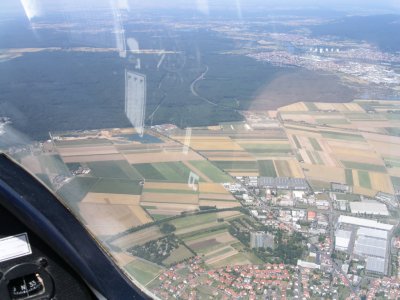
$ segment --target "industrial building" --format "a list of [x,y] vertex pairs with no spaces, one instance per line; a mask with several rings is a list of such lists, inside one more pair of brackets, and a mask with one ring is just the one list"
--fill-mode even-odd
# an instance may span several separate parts
[[336,183],[332,182],[331,185],[331,190],[335,192],[346,193],[352,193],[352,187],[348,185],[339,183]]
[[386,275],[388,271],[388,267],[390,259],[390,241],[389,236],[393,226],[388,224],[384,224],[373,220],[344,216],[339,216],[338,225],[335,234],[335,250],[344,251],[354,256],[365,260],[366,266],[365,271],[371,275]]
[[310,189],[310,188],[306,180],[302,178],[296,178],[276,177],[278,178],[270,177],[259,177],[258,180],[258,186],[262,188],[278,189],[287,190],[295,190],[306,191]]
[[374,200],[364,200],[360,202],[350,202],[350,209],[352,214],[360,214],[375,215],[388,216],[389,212],[385,204],[379,202]]
[[362,227],[377,229],[389,231],[393,229],[393,225],[377,222],[379,221],[367,219],[342,215],[338,218],[338,223],[347,224]]
[[349,246],[352,232],[350,231],[338,229],[335,234],[335,249],[338,250],[343,251],[347,251]]
[[399,204],[395,196],[387,193],[380,192],[379,191],[375,197],[375,198],[391,207],[396,208],[400,205]]

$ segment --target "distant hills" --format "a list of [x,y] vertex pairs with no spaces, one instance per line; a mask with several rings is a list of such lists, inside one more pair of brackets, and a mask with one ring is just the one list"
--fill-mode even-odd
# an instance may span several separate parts
[[318,36],[325,35],[337,36],[342,38],[346,38],[363,41],[363,40],[376,45],[383,51],[394,52],[400,51],[400,15],[374,15],[372,16],[352,16],[339,19],[325,24],[312,27],[311,28],[313,34]]

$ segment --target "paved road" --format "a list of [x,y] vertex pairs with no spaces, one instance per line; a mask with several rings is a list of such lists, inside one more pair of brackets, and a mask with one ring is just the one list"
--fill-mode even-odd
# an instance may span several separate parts
[[196,90],[196,85],[198,81],[203,80],[205,75],[208,73],[210,67],[206,66],[206,70],[202,73],[191,83],[190,88],[193,95],[205,101],[214,106],[218,106],[218,104],[198,94],[198,93]]

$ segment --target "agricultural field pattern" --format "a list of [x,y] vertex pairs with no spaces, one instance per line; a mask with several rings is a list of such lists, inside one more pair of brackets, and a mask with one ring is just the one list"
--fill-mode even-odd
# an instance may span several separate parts
[[[38,178],[59,194],[80,219],[115,255],[117,262],[134,281],[159,295],[168,296],[160,287],[169,275],[182,278],[189,274],[199,274],[199,284],[196,289],[202,295],[218,293],[218,287],[207,287],[208,278],[237,266],[250,266],[264,263],[283,278],[293,271],[291,265],[292,257],[281,257],[272,248],[261,254],[250,247],[250,233],[262,230],[272,233],[276,244],[285,225],[274,229],[252,217],[241,193],[234,192],[231,186],[242,186],[239,179],[259,177],[305,179],[313,192],[328,190],[332,183],[348,185],[358,197],[373,197],[378,193],[395,195],[400,186],[400,135],[395,129],[400,127],[400,101],[387,101],[356,100],[349,103],[296,103],[270,111],[243,111],[244,122],[222,123],[216,126],[182,129],[170,124],[147,127],[142,138],[133,128],[103,129],[87,131],[53,132],[50,140],[41,144],[40,151],[18,153],[18,161],[36,174]],[[304,243],[295,234],[286,237],[300,244],[294,251],[302,257]],[[174,287],[179,288],[179,279]]]

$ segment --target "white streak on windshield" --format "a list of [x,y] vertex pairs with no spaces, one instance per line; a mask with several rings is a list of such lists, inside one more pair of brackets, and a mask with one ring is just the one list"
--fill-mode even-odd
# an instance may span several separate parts
[[242,12],[240,0],[236,0],[236,6],[238,18],[241,20],[242,18]]
[[39,1],[37,0],[20,0],[22,6],[23,6],[25,14],[30,21],[32,18],[40,16],[42,13],[41,5]]
[[197,0],[197,10],[206,15],[209,15],[209,5],[208,0]]

